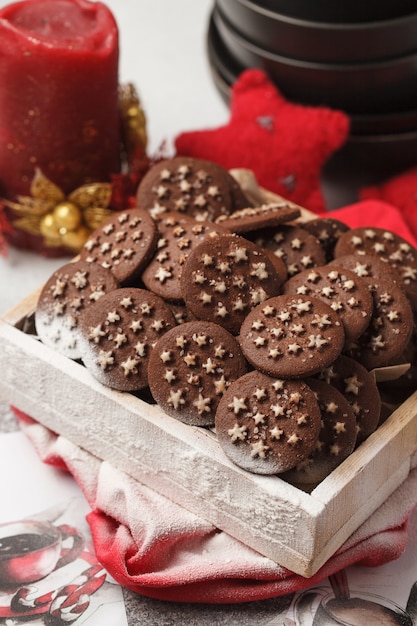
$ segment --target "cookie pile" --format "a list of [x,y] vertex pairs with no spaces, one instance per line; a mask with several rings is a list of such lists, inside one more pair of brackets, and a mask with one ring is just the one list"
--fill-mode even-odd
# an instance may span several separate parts
[[34,318],[39,339],[70,358],[80,360],[99,382],[118,391],[149,394],[169,415],[191,426],[214,427],[222,449],[232,462],[248,471],[266,475],[279,474],[287,480],[307,488],[323,479],[378,427],[381,420],[381,395],[371,370],[410,361],[410,372],[397,383],[404,390],[415,380],[416,364],[413,343],[417,297],[417,251],[394,233],[373,228],[351,229],[331,218],[300,222],[301,208],[285,200],[254,208],[231,175],[214,163],[179,157],[157,163],[143,179],[137,191],[137,208],[115,214],[90,237],[78,259],[57,270],[42,289]]

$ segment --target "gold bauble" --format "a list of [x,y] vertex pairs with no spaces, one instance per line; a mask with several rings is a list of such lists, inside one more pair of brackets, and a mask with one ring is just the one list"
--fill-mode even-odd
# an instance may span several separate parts
[[68,201],[62,201],[56,205],[53,211],[53,217],[58,230],[63,234],[67,231],[74,231],[79,227],[82,221],[82,214],[79,208],[75,203]]
[[41,219],[39,227],[41,233],[44,238],[51,241],[56,240],[59,244],[60,240],[60,235],[53,216],[52,213],[48,213]]
[[69,230],[61,235],[61,241],[64,246],[76,252],[80,250],[87,240],[91,233],[91,231],[86,226],[81,226],[74,230]]

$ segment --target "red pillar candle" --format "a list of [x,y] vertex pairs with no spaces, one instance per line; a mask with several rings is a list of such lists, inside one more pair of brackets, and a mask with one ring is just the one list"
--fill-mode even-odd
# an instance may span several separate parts
[[120,131],[118,99],[118,30],[114,17],[105,5],[87,0],[23,0],[0,9],[0,194],[13,199],[17,194],[28,195],[34,172],[37,167],[66,193],[87,182],[103,182],[120,169]]

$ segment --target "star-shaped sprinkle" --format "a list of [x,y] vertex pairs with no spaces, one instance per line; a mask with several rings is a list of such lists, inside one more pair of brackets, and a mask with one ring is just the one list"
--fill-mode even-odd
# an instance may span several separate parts
[[197,361],[197,355],[192,353],[189,353],[184,356],[184,362],[185,362],[187,366],[192,367],[196,365]]
[[109,366],[114,364],[114,357],[111,351],[107,351],[101,350],[98,355],[97,360],[98,365],[104,370],[106,370]]
[[110,323],[115,323],[119,321],[120,321],[120,316],[116,311],[112,311],[108,313],[106,320]]
[[120,304],[123,308],[127,309],[133,306],[132,298],[128,296],[127,297],[123,297],[120,302]]
[[276,426],[268,432],[270,432],[270,434],[271,438],[275,440],[280,440],[280,439],[284,433],[284,430],[281,429]]
[[345,392],[348,393],[352,393],[352,394],[357,396],[359,393],[360,388],[363,386],[363,383],[359,381],[358,376],[357,378],[356,374],[344,379],[345,387]]
[[160,358],[163,363],[167,363],[171,361],[172,357],[172,355],[171,351],[167,350],[161,351]]
[[88,338],[94,342],[95,343],[99,343],[102,338],[106,335],[106,334],[105,330],[104,332],[101,325],[96,325],[98,326],[92,327],[90,328],[88,334]]
[[251,458],[258,457],[262,459],[266,458],[266,453],[269,449],[269,448],[262,440],[258,440],[258,441],[252,443],[251,446]]
[[297,445],[300,440],[300,437],[295,433],[293,433],[288,437],[287,442],[288,444],[293,446]]
[[129,376],[131,374],[137,373],[137,366],[140,362],[138,360],[130,356],[124,361],[120,363],[120,365],[124,372],[125,376]]
[[115,335],[114,339],[114,343],[116,347],[116,348],[120,348],[121,346],[127,342],[127,336],[123,333],[119,332]]
[[234,396],[232,401],[228,406],[228,408],[232,409],[235,414],[237,414],[241,411],[247,409],[247,405],[245,399],[246,398],[242,398],[235,396]]
[[62,296],[67,285],[66,281],[57,278],[56,282],[52,288],[52,293],[53,297],[57,297]]
[[255,388],[253,394],[256,399],[259,400],[266,398],[267,394],[265,389],[263,388]]
[[199,415],[201,415],[205,413],[206,412],[210,413],[211,411],[211,398],[209,397],[205,397],[200,393],[197,399],[193,402],[193,406],[195,406]]
[[246,438],[247,430],[245,426],[241,426],[237,423],[236,422],[232,429],[227,430],[232,442],[239,441],[237,440],[244,441]]
[[226,379],[224,375],[222,375],[221,378],[214,381],[214,387],[216,395],[223,395],[227,389],[230,384]]
[[137,343],[134,348],[135,348],[135,351],[138,356],[143,357],[146,355],[146,343],[142,342],[137,342]]
[[184,392],[180,389],[177,390],[173,391],[170,392],[167,402],[170,406],[171,404],[175,410],[178,410],[181,405],[185,404],[185,400],[182,396]]
[[252,418],[254,421],[255,425],[261,424],[264,422],[265,418],[265,414],[262,413],[258,411],[252,416]]

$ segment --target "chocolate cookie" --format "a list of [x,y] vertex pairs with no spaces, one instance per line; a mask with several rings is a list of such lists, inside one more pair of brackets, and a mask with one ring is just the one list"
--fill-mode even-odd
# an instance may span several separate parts
[[300,207],[289,201],[284,201],[277,203],[272,203],[263,205],[256,207],[248,207],[238,210],[227,216],[223,215],[216,219],[216,223],[220,224],[234,233],[241,234],[265,228],[274,227],[291,221],[299,217],[301,213]]
[[198,222],[193,217],[175,212],[163,214],[158,222],[159,235],[156,252],[142,274],[142,281],[147,288],[167,300],[175,302],[182,300],[181,275],[184,264],[192,249],[207,238],[217,234],[228,232],[224,228],[209,222]]
[[407,297],[401,288],[385,278],[376,279],[370,287],[374,303],[373,312],[369,326],[361,336],[346,347],[346,353],[362,363],[368,370],[388,366],[394,363],[405,350],[409,342],[413,327],[413,317],[411,305]]
[[357,432],[356,419],[352,408],[341,392],[335,387],[319,379],[309,378],[305,381],[315,394],[321,411],[321,427],[317,442],[309,457],[295,468],[283,476],[284,479],[298,486],[313,488],[327,476],[346,458],[351,454],[355,447]]
[[346,353],[362,363],[369,370],[375,368],[390,365],[397,361],[408,345],[413,326],[413,316],[411,304],[399,282],[398,277],[387,263],[372,255],[347,255],[336,258],[330,265],[336,269],[339,266],[350,268],[367,286],[373,300],[373,312],[368,327],[360,337],[347,346]]
[[158,233],[157,227],[147,211],[136,209],[132,209],[114,215],[92,234],[85,244],[80,253],[80,258],[91,263],[96,263],[110,270],[121,284],[125,285],[133,281],[141,272],[153,255],[157,245]]
[[220,401],[216,414],[215,426],[219,443],[227,456],[238,466],[253,473],[269,475],[288,471],[306,459],[315,447],[320,430],[321,422],[320,409],[314,393],[303,381],[291,381],[273,378],[253,370],[232,383]]
[[397,274],[408,296],[417,304],[417,250],[404,239],[391,231],[380,228],[367,228],[363,227],[350,230],[342,235],[339,239],[335,248],[335,258],[350,254],[355,254],[359,255],[368,254],[376,256],[390,266]]
[[95,378],[108,387],[122,391],[135,391],[145,388],[148,384],[148,362],[154,346],[162,335],[176,325],[174,316],[169,307],[160,297],[146,290],[134,288],[120,288],[104,296],[98,302],[87,309],[80,319],[80,347],[84,364]]
[[77,261],[66,264],[54,272],[43,287],[39,297],[35,314],[36,331],[42,342],[56,350],[68,358],[77,359],[81,357],[78,342],[78,329],[79,319],[84,309],[101,298],[104,294],[118,288],[119,284],[116,279],[110,271],[99,266],[81,261]]
[[207,322],[196,321],[185,323],[167,332],[157,343],[150,357],[149,368],[149,384],[154,399],[168,414],[185,423],[196,426],[209,426],[214,424],[216,409],[221,398],[231,383],[247,371],[247,364],[236,338],[219,325]]
[[345,330],[345,341],[349,343],[359,338],[368,326],[373,312],[373,300],[366,283],[354,273],[347,269],[328,266],[321,266],[297,274],[284,284],[284,294],[314,296],[324,301],[339,315]]
[[342,355],[329,366],[321,371],[316,377],[334,386],[344,395],[354,412],[357,424],[357,445],[366,439],[371,433],[375,431],[379,423],[381,408],[381,401],[379,392],[374,377],[359,363],[355,359]]
[[337,242],[341,235],[349,230],[348,226],[339,220],[332,218],[321,217],[304,222],[300,226],[316,237],[325,253],[326,261],[332,260],[334,255],[334,249]]
[[251,205],[236,181],[227,170],[215,163],[190,157],[175,157],[160,162],[155,165],[146,173],[138,187],[136,199],[138,207],[148,210],[155,219],[159,219],[161,215],[168,211],[185,213],[201,221],[213,221],[221,215],[228,215],[235,210]]
[[283,225],[275,229],[262,230],[255,234],[251,234],[251,238],[258,245],[271,251],[284,262],[290,277],[304,270],[317,266],[325,265],[326,261],[325,253],[317,239],[300,226],[295,226]]
[[259,305],[248,314],[241,326],[240,339],[243,352],[250,363],[256,368],[272,376],[287,378],[299,378],[311,375],[330,365],[341,353],[345,339],[343,326],[338,315],[330,307],[318,298],[302,296],[282,295],[272,298]]
[[222,234],[205,241],[192,250],[183,268],[181,279],[183,298],[187,307],[197,318],[218,323],[233,334],[238,334],[243,320],[249,311],[264,300],[279,293],[286,276],[285,266],[280,263],[281,273],[277,270],[278,264],[270,260],[269,255],[255,244],[242,237],[231,234]]

